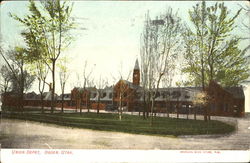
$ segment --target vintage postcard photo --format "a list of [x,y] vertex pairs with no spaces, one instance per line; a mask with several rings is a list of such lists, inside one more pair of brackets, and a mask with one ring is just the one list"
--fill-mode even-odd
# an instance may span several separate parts
[[25,1],[1,1],[0,70],[0,95],[1,131],[0,136],[1,152],[0,163],[85,162],[229,162],[249,162],[250,156],[250,3],[246,1],[110,1],[29,0]]

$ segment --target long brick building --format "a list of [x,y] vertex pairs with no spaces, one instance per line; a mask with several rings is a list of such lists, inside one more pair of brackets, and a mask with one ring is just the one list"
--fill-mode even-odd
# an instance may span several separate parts
[[[121,106],[123,110],[130,111],[142,111],[144,106],[143,103],[144,100],[143,95],[143,89],[140,85],[140,70],[138,60],[136,60],[133,72],[132,82],[125,80],[120,80],[112,86],[103,89],[98,91],[95,87],[83,88],[78,88],[76,87],[72,89],[71,93],[64,95],[64,106],[70,108],[78,109],[80,108],[84,109],[91,108],[89,109],[114,110]],[[243,116],[245,111],[244,108],[244,101],[245,99],[243,89],[242,87],[237,87],[223,88],[217,82],[211,81],[206,89],[206,91],[209,96],[208,108],[211,115],[232,116]],[[156,91],[155,108],[156,112],[167,112],[173,113],[178,112],[183,114],[196,112],[202,114],[202,109],[194,105],[195,96],[202,91],[201,87],[173,87],[171,88],[159,88],[157,93]],[[39,106],[39,101],[40,97],[33,92],[25,95],[24,105]],[[14,98],[9,94],[3,97],[3,105],[12,105]],[[49,92],[44,94],[46,107],[50,105],[50,98]],[[57,96],[57,105],[61,106],[61,96]]]
[[[132,82],[125,80],[119,80],[114,86],[108,87],[101,91],[101,101],[102,105],[101,109],[107,109],[107,110],[111,108],[116,109],[120,106],[122,106],[122,109],[128,111],[143,111],[143,89],[140,85],[140,70],[138,60],[136,60],[133,72]],[[211,115],[236,116],[244,116],[244,101],[245,99],[243,89],[242,87],[238,87],[222,88],[217,82],[211,81],[206,90],[207,94],[211,97],[209,101],[208,107]],[[177,112],[177,108],[180,113],[193,113],[194,111],[201,114],[203,113],[202,109],[198,108],[194,105],[193,101],[195,100],[197,94],[202,91],[202,87],[174,87],[170,88],[159,88],[157,93],[156,91],[155,108],[156,112],[166,112],[167,110],[172,113]],[[84,105],[87,99],[92,104],[92,108],[96,110],[96,104],[98,93],[97,95],[97,90],[92,89],[92,91],[86,89],[85,91],[89,93],[89,98],[85,98],[85,95],[82,100]],[[71,100],[76,101],[74,98],[74,93],[71,93],[72,97]]]

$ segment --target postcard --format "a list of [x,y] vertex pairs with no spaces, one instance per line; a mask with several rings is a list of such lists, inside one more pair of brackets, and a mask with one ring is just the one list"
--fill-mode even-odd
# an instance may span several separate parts
[[250,50],[250,28],[249,24],[250,6],[249,1],[204,1],[65,1],[61,0],[45,1],[1,1],[1,8],[0,102],[1,110],[1,132],[0,136],[1,152],[0,159],[2,163],[85,162],[129,162],[133,163],[150,162],[249,162],[250,158]]

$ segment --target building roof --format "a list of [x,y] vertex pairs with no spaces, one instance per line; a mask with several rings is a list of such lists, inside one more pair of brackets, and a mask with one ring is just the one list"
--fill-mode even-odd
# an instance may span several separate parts
[[222,87],[219,83],[215,81],[211,81],[210,84],[217,85],[223,89],[227,92],[231,94],[234,98],[239,99],[243,99],[245,98],[243,88],[242,86],[238,86],[226,87]]
[[[71,93],[65,93],[63,94],[64,96],[64,100],[71,100]],[[62,93],[59,97],[58,95],[58,99],[61,100],[62,98]]]
[[143,88],[141,86],[133,84],[132,82],[125,80],[120,80],[129,86],[130,88],[134,89],[138,89]]
[[240,99],[244,99],[245,98],[243,88],[241,87],[225,87],[227,88],[223,88],[235,97],[234,98]]
[[79,91],[85,91],[83,90],[91,91],[95,91],[96,89],[96,87],[84,87],[86,88],[75,87],[74,89],[78,90]]
[[24,96],[24,99],[34,100],[38,98],[36,93],[33,91],[28,93],[27,92]]
[[[175,101],[193,101],[195,99],[195,95],[203,89],[200,87],[171,87],[169,88],[159,88],[158,91],[158,95],[156,95],[156,101],[164,101],[168,99],[168,100]],[[140,94],[138,94],[138,96],[141,101],[143,100],[142,96],[142,92],[143,90],[139,89]]]
[[[50,92],[46,92],[45,91],[46,95],[44,98],[44,100],[51,100],[52,98],[52,91],[48,91]],[[54,95],[54,99],[56,100],[58,96],[55,92]]]

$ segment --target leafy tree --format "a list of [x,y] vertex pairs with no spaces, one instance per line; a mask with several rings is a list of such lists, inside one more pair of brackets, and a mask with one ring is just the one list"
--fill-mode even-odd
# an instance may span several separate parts
[[3,65],[0,70],[1,76],[1,81],[0,85],[1,89],[1,92],[5,93],[9,91],[10,91],[11,87],[10,88],[11,81],[11,77],[10,75],[11,73],[6,65]]
[[27,54],[24,48],[18,47],[14,47],[16,48],[12,49],[5,53],[1,53],[1,55],[6,63],[10,74],[9,73],[11,84],[12,92],[16,94],[18,98],[19,105],[18,106],[22,111],[23,109],[23,104],[24,92],[31,88],[32,84],[34,80],[35,79],[33,75],[29,74],[26,67],[25,66],[25,58]]
[[202,4],[198,4],[191,9],[189,12],[191,23],[195,26],[192,28],[187,27],[184,33],[185,49],[184,57],[185,61],[184,68],[181,70],[189,75],[190,85],[202,86],[203,90],[208,83],[212,80],[219,82],[223,86],[236,86],[242,81],[248,78],[249,74],[249,68],[247,67],[248,63],[246,58],[246,54],[244,53],[238,48],[239,44],[239,39],[235,36],[231,36],[232,32],[235,28],[234,24],[235,20],[238,16],[241,10],[238,10],[234,16],[230,17],[229,15],[230,13],[227,7],[222,3],[216,3],[213,6],[207,7],[205,2],[203,0]]
[[249,76],[249,63],[246,57],[247,57],[245,53],[241,51],[238,47],[239,43],[239,38],[235,38],[228,41],[226,41],[226,46],[224,50],[217,58],[216,61],[216,76],[215,76],[217,81],[220,81],[220,84],[224,86],[236,86],[240,84],[241,82],[246,80]]
[[26,53],[28,54],[25,58],[26,63],[29,68],[29,71],[36,77],[38,81],[38,85],[40,96],[42,113],[44,113],[44,103],[43,101],[44,97],[43,93],[45,88],[45,84],[50,85],[46,81],[49,69],[48,61],[46,57],[46,53],[44,48],[42,44],[43,40],[43,38],[38,36],[37,37],[33,34],[34,32],[33,31],[38,29],[31,29],[21,33],[24,38],[26,43],[26,44],[30,47],[26,49]]
[[[71,43],[73,38],[70,32],[74,27],[74,23],[70,16],[72,9],[72,5],[69,5],[66,1],[62,2],[60,0],[48,1],[41,1],[41,9],[39,9],[34,1],[30,0],[29,7],[29,11],[32,13],[24,18],[22,18],[11,14],[12,17],[22,23],[26,27],[26,31],[23,34],[27,44],[28,48],[32,49],[36,46],[40,46],[44,53],[33,53],[33,55],[38,56],[42,55],[43,56],[36,59],[43,59],[44,63],[48,65],[50,71],[52,76],[52,88],[51,111],[53,114],[54,106],[55,82],[55,78],[56,62],[60,56],[63,50]],[[37,39],[36,43],[28,41],[30,36]],[[35,57],[32,58],[35,59]]]

